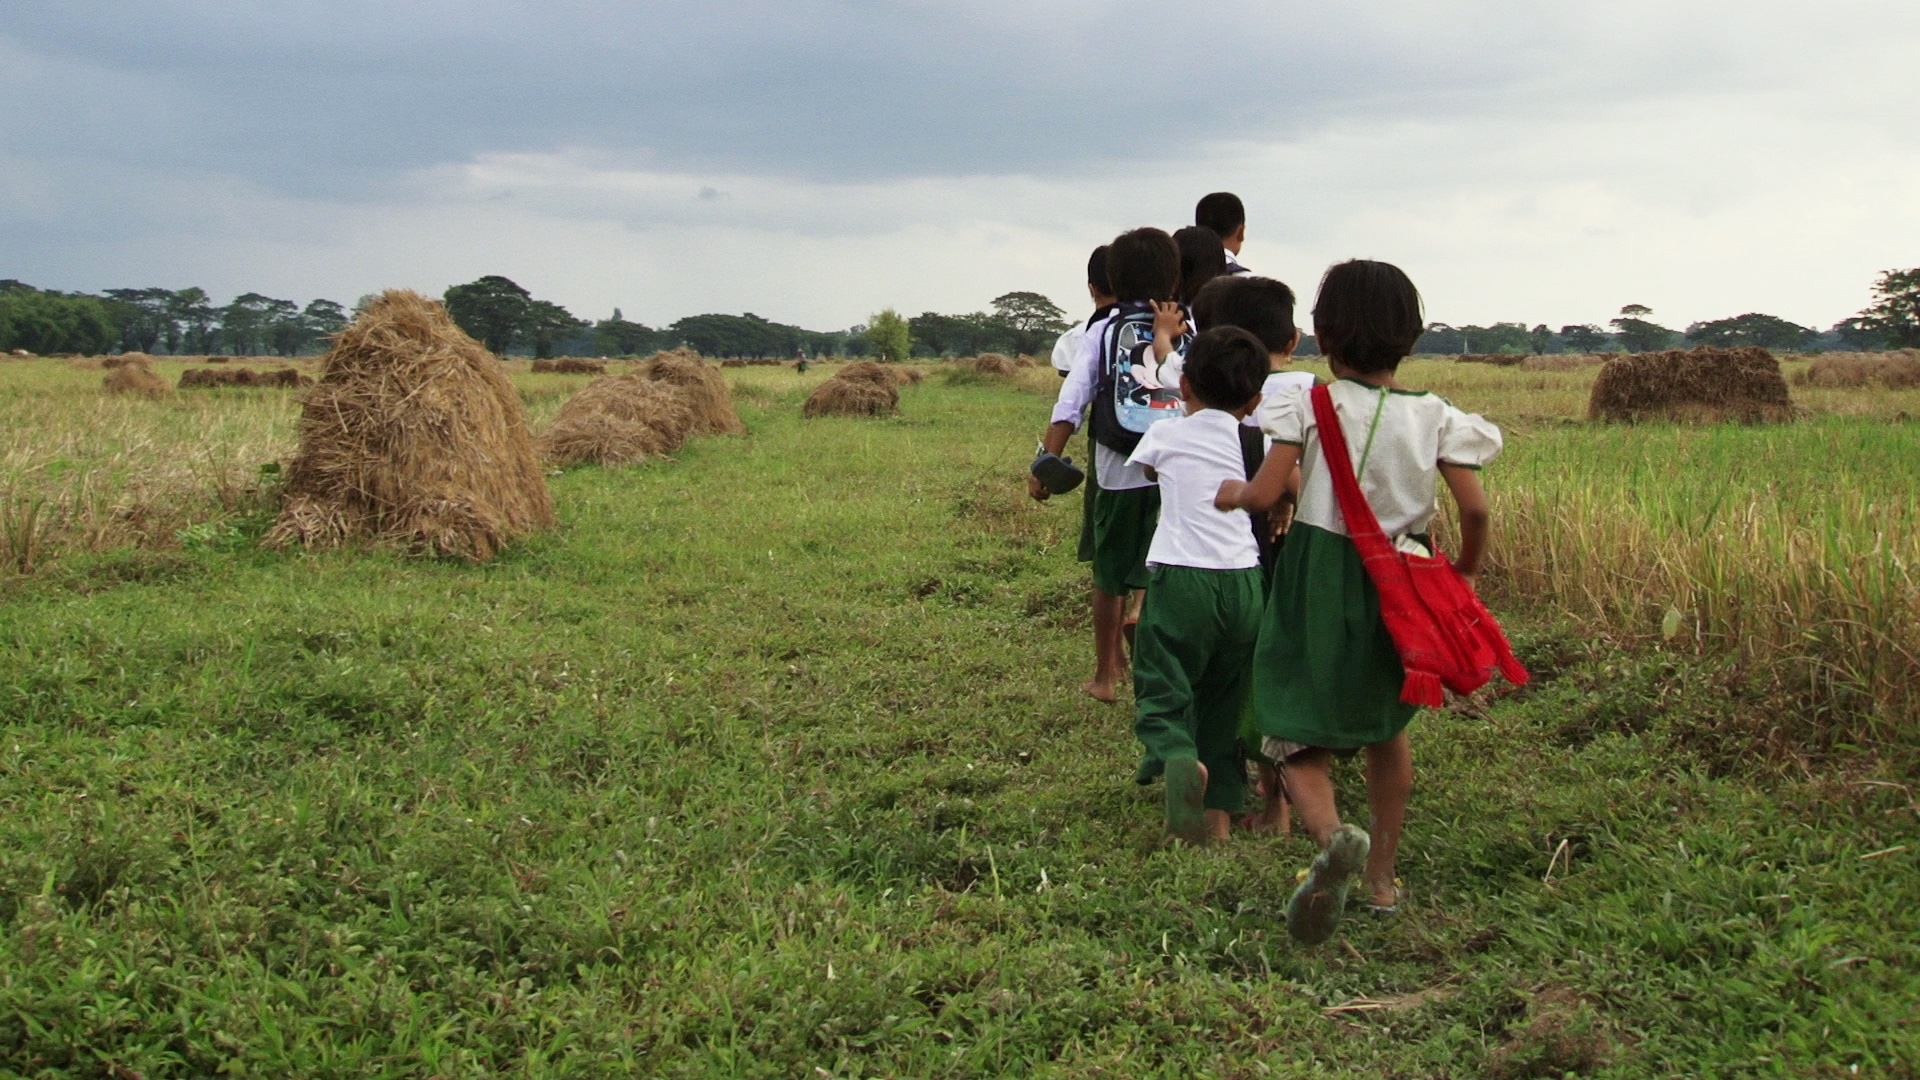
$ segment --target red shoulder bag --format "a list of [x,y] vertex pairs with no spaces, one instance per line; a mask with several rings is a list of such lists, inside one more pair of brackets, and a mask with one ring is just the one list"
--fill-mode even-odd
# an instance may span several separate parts
[[1381,615],[1406,672],[1400,699],[1405,704],[1439,707],[1443,704],[1442,686],[1464,695],[1485,685],[1496,670],[1516,686],[1526,684],[1530,675],[1514,656],[1508,639],[1469,583],[1435,548],[1435,558],[1400,552],[1383,532],[1358,483],[1342,428],[1327,387],[1321,384],[1310,392],[1321,446],[1345,522],[1368,575],[1379,594]]

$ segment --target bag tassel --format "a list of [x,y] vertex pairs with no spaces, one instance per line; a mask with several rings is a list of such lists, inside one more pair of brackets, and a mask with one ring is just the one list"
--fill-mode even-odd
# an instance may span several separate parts
[[1407,670],[1405,676],[1400,701],[1404,704],[1437,708],[1444,704],[1443,688],[1441,678],[1434,673],[1412,670]]
[[1517,658],[1509,654],[1501,658],[1498,665],[1501,674],[1514,686],[1526,685],[1529,681],[1530,677],[1529,673]]

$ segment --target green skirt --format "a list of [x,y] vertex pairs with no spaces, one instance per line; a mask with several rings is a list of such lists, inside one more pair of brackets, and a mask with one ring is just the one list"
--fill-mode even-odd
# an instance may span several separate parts
[[1407,725],[1417,708],[1399,702],[1405,672],[1379,613],[1378,595],[1352,542],[1346,537],[1297,522],[1290,528],[1270,589],[1254,660],[1253,696],[1257,728],[1262,735],[1327,749],[1351,749],[1392,740]]

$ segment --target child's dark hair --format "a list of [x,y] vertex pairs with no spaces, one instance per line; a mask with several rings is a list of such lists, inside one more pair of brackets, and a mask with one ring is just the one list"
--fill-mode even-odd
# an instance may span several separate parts
[[1349,369],[1362,374],[1394,370],[1411,353],[1424,328],[1422,302],[1417,290],[1405,273],[1390,263],[1356,259],[1330,266],[1323,277],[1313,314],[1316,339],[1320,351]]
[[1294,320],[1295,295],[1287,285],[1274,279],[1247,275],[1217,277],[1202,288],[1192,304],[1195,323],[1203,328],[1232,326],[1247,330],[1262,342],[1270,353],[1285,352],[1292,343],[1297,330]]
[[1194,298],[1206,284],[1226,272],[1225,250],[1217,233],[1205,227],[1191,226],[1176,231],[1171,236],[1179,251],[1180,275],[1177,297],[1181,303],[1191,305]]
[[1093,250],[1087,265],[1087,283],[1102,296],[1111,296],[1113,292],[1109,277],[1108,268],[1109,246],[1102,245]]
[[1158,228],[1143,227],[1119,235],[1109,244],[1106,265],[1112,295],[1121,303],[1173,300],[1178,286],[1180,269],[1179,252],[1170,236]]
[[1231,411],[1243,408],[1260,393],[1269,369],[1269,351],[1261,341],[1248,331],[1237,327],[1223,326],[1202,331],[1187,350],[1184,372],[1193,396],[1206,406]]
[[1195,207],[1195,225],[1213,230],[1220,237],[1229,237],[1245,224],[1245,211],[1242,201],[1234,194],[1227,192],[1214,192],[1201,198]]

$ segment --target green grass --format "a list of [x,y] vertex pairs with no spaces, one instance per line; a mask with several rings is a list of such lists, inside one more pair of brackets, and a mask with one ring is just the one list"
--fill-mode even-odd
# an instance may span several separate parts
[[[1129,714],[1073,693],[1090,662],[1082,569],[1071,560],[1079,503],[1027,504],[1018,477],[1044,405],[1016,388],[931,383],[905,391],[900,421],[799,421],[800,378],[753,372],[740,395],[751,437],[695,441],[676,461],[627,471],[577,470],[552,481],[564,528],[479,569],[361,552],[279,557],[249,545],[264,521],[244,507],[182,546],[74,554],[0,584],[0,1073],[67,1076],[1322,1076],[1911,1076],[1920,1054],[1920,919],[1913,907],[1920,824],[1914,793],[1861,758],[1812,775],[1737,764],[1715,738],[1741,711],[1715,666],[1684,652],[1619,650],[1549,613],[1516,618],[1512,628],[1540,683],[1525,693],[1416,721],[1417,785],[1402,861],[1411,901],[1398,919],[1355,918],[1334,945],[1303,949],[1286,940],[1279,913],[1310,847],[1297,837],[1183,852],[1158,847],[1157,789],[1134,788]],[[1344,804],[1363,812],[1359,776],[1344,770]]]

